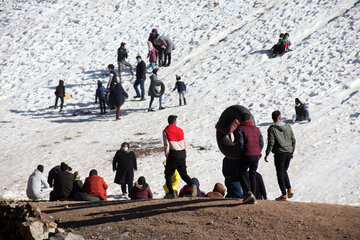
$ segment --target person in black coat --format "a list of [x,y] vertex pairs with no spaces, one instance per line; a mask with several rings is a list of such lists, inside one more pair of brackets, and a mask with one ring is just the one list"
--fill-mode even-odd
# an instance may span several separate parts
[[54,201],[64,199],[68,199],[71,197],[71,193],[72,193],[75,176],[74,174],[70,172],[70,168],[67,164],[63,164],[62,166],[61,164],[61,172],[60,174],[56,176],[54,183],[54,189],[50,194],[50,201]]
[[[145,100],[145,89],[146,71],[146,65],[141,56],[137,56],[136,58],[138,63],[136,67],[136,80],[133,85],[134,88],[136,92],[136,96],[134,98],[142,98],[139,100]],[[140,84],[141,94],[141,96],[138,88],[138,87]]]
[[49,171],[48,175],[48,179],[47,181],[50,187],[53,187],[55,178],[61,173],[61,166],[66,165],[66,163],[62,162],[61,165],[58,165],[54,167]]
[[130,148],[129,143],[125,142],[121,144],[121,149],[117,151],[113,159],[113,169],[114,173],[116,170],[116,175],[114,181],[116,183],[121,185],[121,189],[124,196],[125,195],[127,194],[126,188],[126,184],[128,185],[128,189],[129,193],[133,185],[134,177],[134,173],[137,169],[137,164],[136,157],[133,151],[130,150]]
[[61,101],[60,109],[60,112],[63,111],[63,107],[65,94],[65,89],[64,82],[63,80],[59,80],[59,84],[56,88],[56,89],[55,93],[56,97],[54,108],[56,109],[57,108],[57,104],[59,97]]
[[227,189],[227,193],[226,198],[241,198],[243,195],[242,188],[240,183],[239,168],[239,160],[235,160],[224,157],[223,161],[222,170],[223,174],[225,178],[225,185]]
[[121,83],[118,83],[112,91],[111,89],[111,103],[116,106],[117,109],[116,114],[116,120],[118,120],[120,115],[120,108],[128,97],[128,95],[122,86]]

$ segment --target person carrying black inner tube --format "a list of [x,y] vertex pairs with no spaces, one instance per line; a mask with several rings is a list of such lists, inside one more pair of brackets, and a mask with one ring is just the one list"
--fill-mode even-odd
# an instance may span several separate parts
[[[150,90],[155,86],[153,86],[158,79],[157,74],[159,70],[160,69],[156,68],[153,70],[153,74],[150,76],[150,80],[151,80],[149,89],[148,94],[151,97],[149,105],[148,111],[153,111],[155,110],[151,107],[155,97],[153,92]],[[162,96],[159,96],[159,110],[165,109],[162,105]]]
[[[240,181],[244,194],[243,199],[243,203],[256,204],[256,199],[253,193],[257,192],[256,191],[256,171],[258,167],[258,162],[261,156],[261,151],[264,144],[262,135],[259,128],[255,127],[250,119],[251,118],[250,114],[244,113],[242,117],[240,125],[234,133],[236,142],[238,146],[239,150],[241,154],[239,170],[239,175]],[[247,171],[249,168],[249,177],[251,184],[250,186],[247,175]]]

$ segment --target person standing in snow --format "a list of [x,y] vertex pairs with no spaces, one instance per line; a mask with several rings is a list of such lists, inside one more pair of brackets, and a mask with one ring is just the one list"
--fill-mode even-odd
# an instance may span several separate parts
[[[151,107],[155,97],[156,97],[152,91],[151,90],[156,81],[158,81],[157,74],[159,70],[158,68],[157,68],[153,70],[153,74],[150,77],[151,82],[150,83],[148,94],[151,97],[149,105],[148,111],[153,111],[155,110]],[[159,96],[159,110],[161,110],[165,109],[162,105],[162,96]]]
[[113,64],[109,64],[108,67],[109,74],[109,78],[108,83],[106,89],[111,91],[112,90],[113,90],[118,83],[118,82],[116,74],[114,70],[114,66]]
[[42,165],[38,165],[34,172],[30,175],[27,184],[27,188],[26,193],[28,198],[32,200],[38,200],[42,199],[49,198],[49,195],[52,190],[46,180],[45,176],[42,174],[44,170],[44,166]]
[[178,90],[179,98],[179,106],[182,106],[182,100],[184,101],[184,105],[188,104],[186,102],[185,96],[186,90],[186,86],[184,82],[182,80],[181,82],[181,77],[177,75],[176,76],[176,81],[175,86],[172,91],[172,92],[176,90],[176,89]]
[[116,120],[119,120],[120,112],[120,108],[128,97],[128,95],[122,86],[121,82],[120,84],[119,82],[111,92],[111,99],[112,103],[116,106]]
[[290,161],[293,157],[296,142],[291,126],[284,123],[282,119],[280,111],[274,111],[272,114],[272,118],[275,123],[268,128],[268,144],[266,150],[265,162],[268,162],[268,156],[272,151],[274,154],[274,161],[276,169],[278,182],[282,195],[274,200],[281,201],[285,201],[289,198],[292,198],[294,193],[291,186],[287,171],[289,167]]
[[[235,139],[238,147],[241,154],[241,159],[239,163],[239,175],[240,181],[244,194],[244,198],[243,203],[248,203],[252,204],[256,203],[256,199],[253,193],[256,193],[256,171],[258,167],[258,162],[261,156],[261,151],[264,144],[262,135],[260,131],[253,123],[250,119],[250,114],[246,113],[242,115],[242,120],[239,126],[234,133]],[[249,178],[247,176],[247,171],[249,168]],[[251,184],[249,184],[249,179]]]
[[185,181],[188,186],[191,186],[191,196],[194,197],[197,195],[197,190],[196,186],[192,183],[192,179],[188,175],[186,169],[186,158],[187,144],[185,139],[183,130],[176,126],[177,120],[176,122],[177,116],[171,114],[168,118],[168,125],[163,131],[163,137],[165,157],[167,162],[165,168],[165,173],[166,185],[169,190],[169,197],[175,197],[174,192],[172,185],[172,176],[177,169],[180,176]]
[[128,58],[128,52],[126,48],[126,43],[122,42],[120,47],[118,49],[118,55],[117,59],[118,63],[118,68],[119,78],[121,82],[121,75],[122,69],[124,65],[130,68],[131,75],[134,76],[133,68],[131,64],[125,60]]
[[59,97],[61,101],[60,109],[59,112],[62,112],[63,111],[63,107],[65,94],[65,89],[64,82],[63,80],[59,80],[59,84],[56,88],[55,94],[56,98],[54,107],[56,110],[58,101]]
[[175,47],[174,43],[171,41],[169,37],[165,36],[161,36],[153,42],[164,50],[164,62],[161,64],[164,66],[170,66],[171,62],[171,54]]
[[163,50],[159,46],[155,44],[155,41],[159,36],[158,32],[156,28],[153,28],[150,34],[149,35],[148,41],[150,41],[155,49],[157,50],[157,58],[159,62],[159,66],[160,66],[162,61],[163,55],[162,57],[162,52],[159,51]]
[[[129,143],[125,142],[121,144],[121,149],[117,151],[113,159],[113,171],[116,172],[114,183],[120,184],[121,186],[122,193],[125,197],[127,194],[129,192],[133,185],[134,177],[134,173],[137,169],[137,162],[135,153],[130,149]],[[126,188],[126,184],[128,187],[128,192],[127,192]]]
[[153,70],[157,69],[156,68],[157,57],[158,51],[157,49],[153,47],[153,44],[149,41],[147,42],[148,48],[148,55],[149,61],[151,65]]
[[99,79],[98,83],[98,87],[96,91],[95,99],[95,103],[97,103],[97,99],[99,99],[101,114],[105,114],[106,113],[106,109],[105,98],[106,90],[102,84],[102,83]]
[[[140,101],[146,100],[145,99],[145,89],[146,71],[146,65],[141,56],[138,55],[136,58],[137,62],[136,71],[136,80],[133,85],[134,88],[136,92],[136,96],[133,98],[141,98]],[[138,87],[140,84],[141,96]]]
[[308,109],[306,108],[306,104],[301,102],[299,99],[300,98],[295,98],[295,114],[294,114],[292,119],[292,123],[296,123],[294,122],[299,121],[308,120],[309,123],[311,120]]

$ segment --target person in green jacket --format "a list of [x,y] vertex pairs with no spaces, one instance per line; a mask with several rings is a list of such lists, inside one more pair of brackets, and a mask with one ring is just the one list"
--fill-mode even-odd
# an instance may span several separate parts
[[272,114],[272,118],[275,123],[268,128],[268,143],[266,151],[265,161],[268,162],[268,156],[272,151],[274,154],[274,161],[276,169],[278,182],[282,195],[274,200],[281,201],[285,201],[289,198],[292,198],[294,193],[293,193],[287,171],[289,167],[290,161],[293,157],[296,142],[291,126],[282,122],[282,119],[280,111],[274,111]]

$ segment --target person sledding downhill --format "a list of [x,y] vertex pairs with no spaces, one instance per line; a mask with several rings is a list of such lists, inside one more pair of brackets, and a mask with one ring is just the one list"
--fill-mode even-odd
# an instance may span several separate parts
[[275,58],[276,56],[280,56],[286,52],[291,51],[289,48],[291,44],[290,40],[288,39],[289,37],[289,33],[282,34],[282,32],[279,37],[279,40],[277,44],[276,44],[269,50],[272,54],[272,58]]
[[168,118],[168,125],[163,131],[164,153],[165,151],[166,160],[165,173],[166,185],[169,190],[169,194],[165,198],[176,198],[172,185],[172,176],[176,169],[179,173],[181,178],[185,181],[187,185],[191,186],[191,196],[194,197],[197,195],[197,187],[193,184],[192,180],[188,175],[186,169],[186,157],[187,145],[186,141],[184,137],[184,133],[182,129],[176,126],[177,120],[176,122],[177,116],[171,114]]
[[309,123],[311,120],[310,115],[309,117],[309,112],[307,108],[305,103],[303,103],[298,99],[300,98],[296,98],[295,101],[295,113],[297,113],[293,115],[292,122],[290,123],[294,124],[297,120],[298,121],[308,120]]

